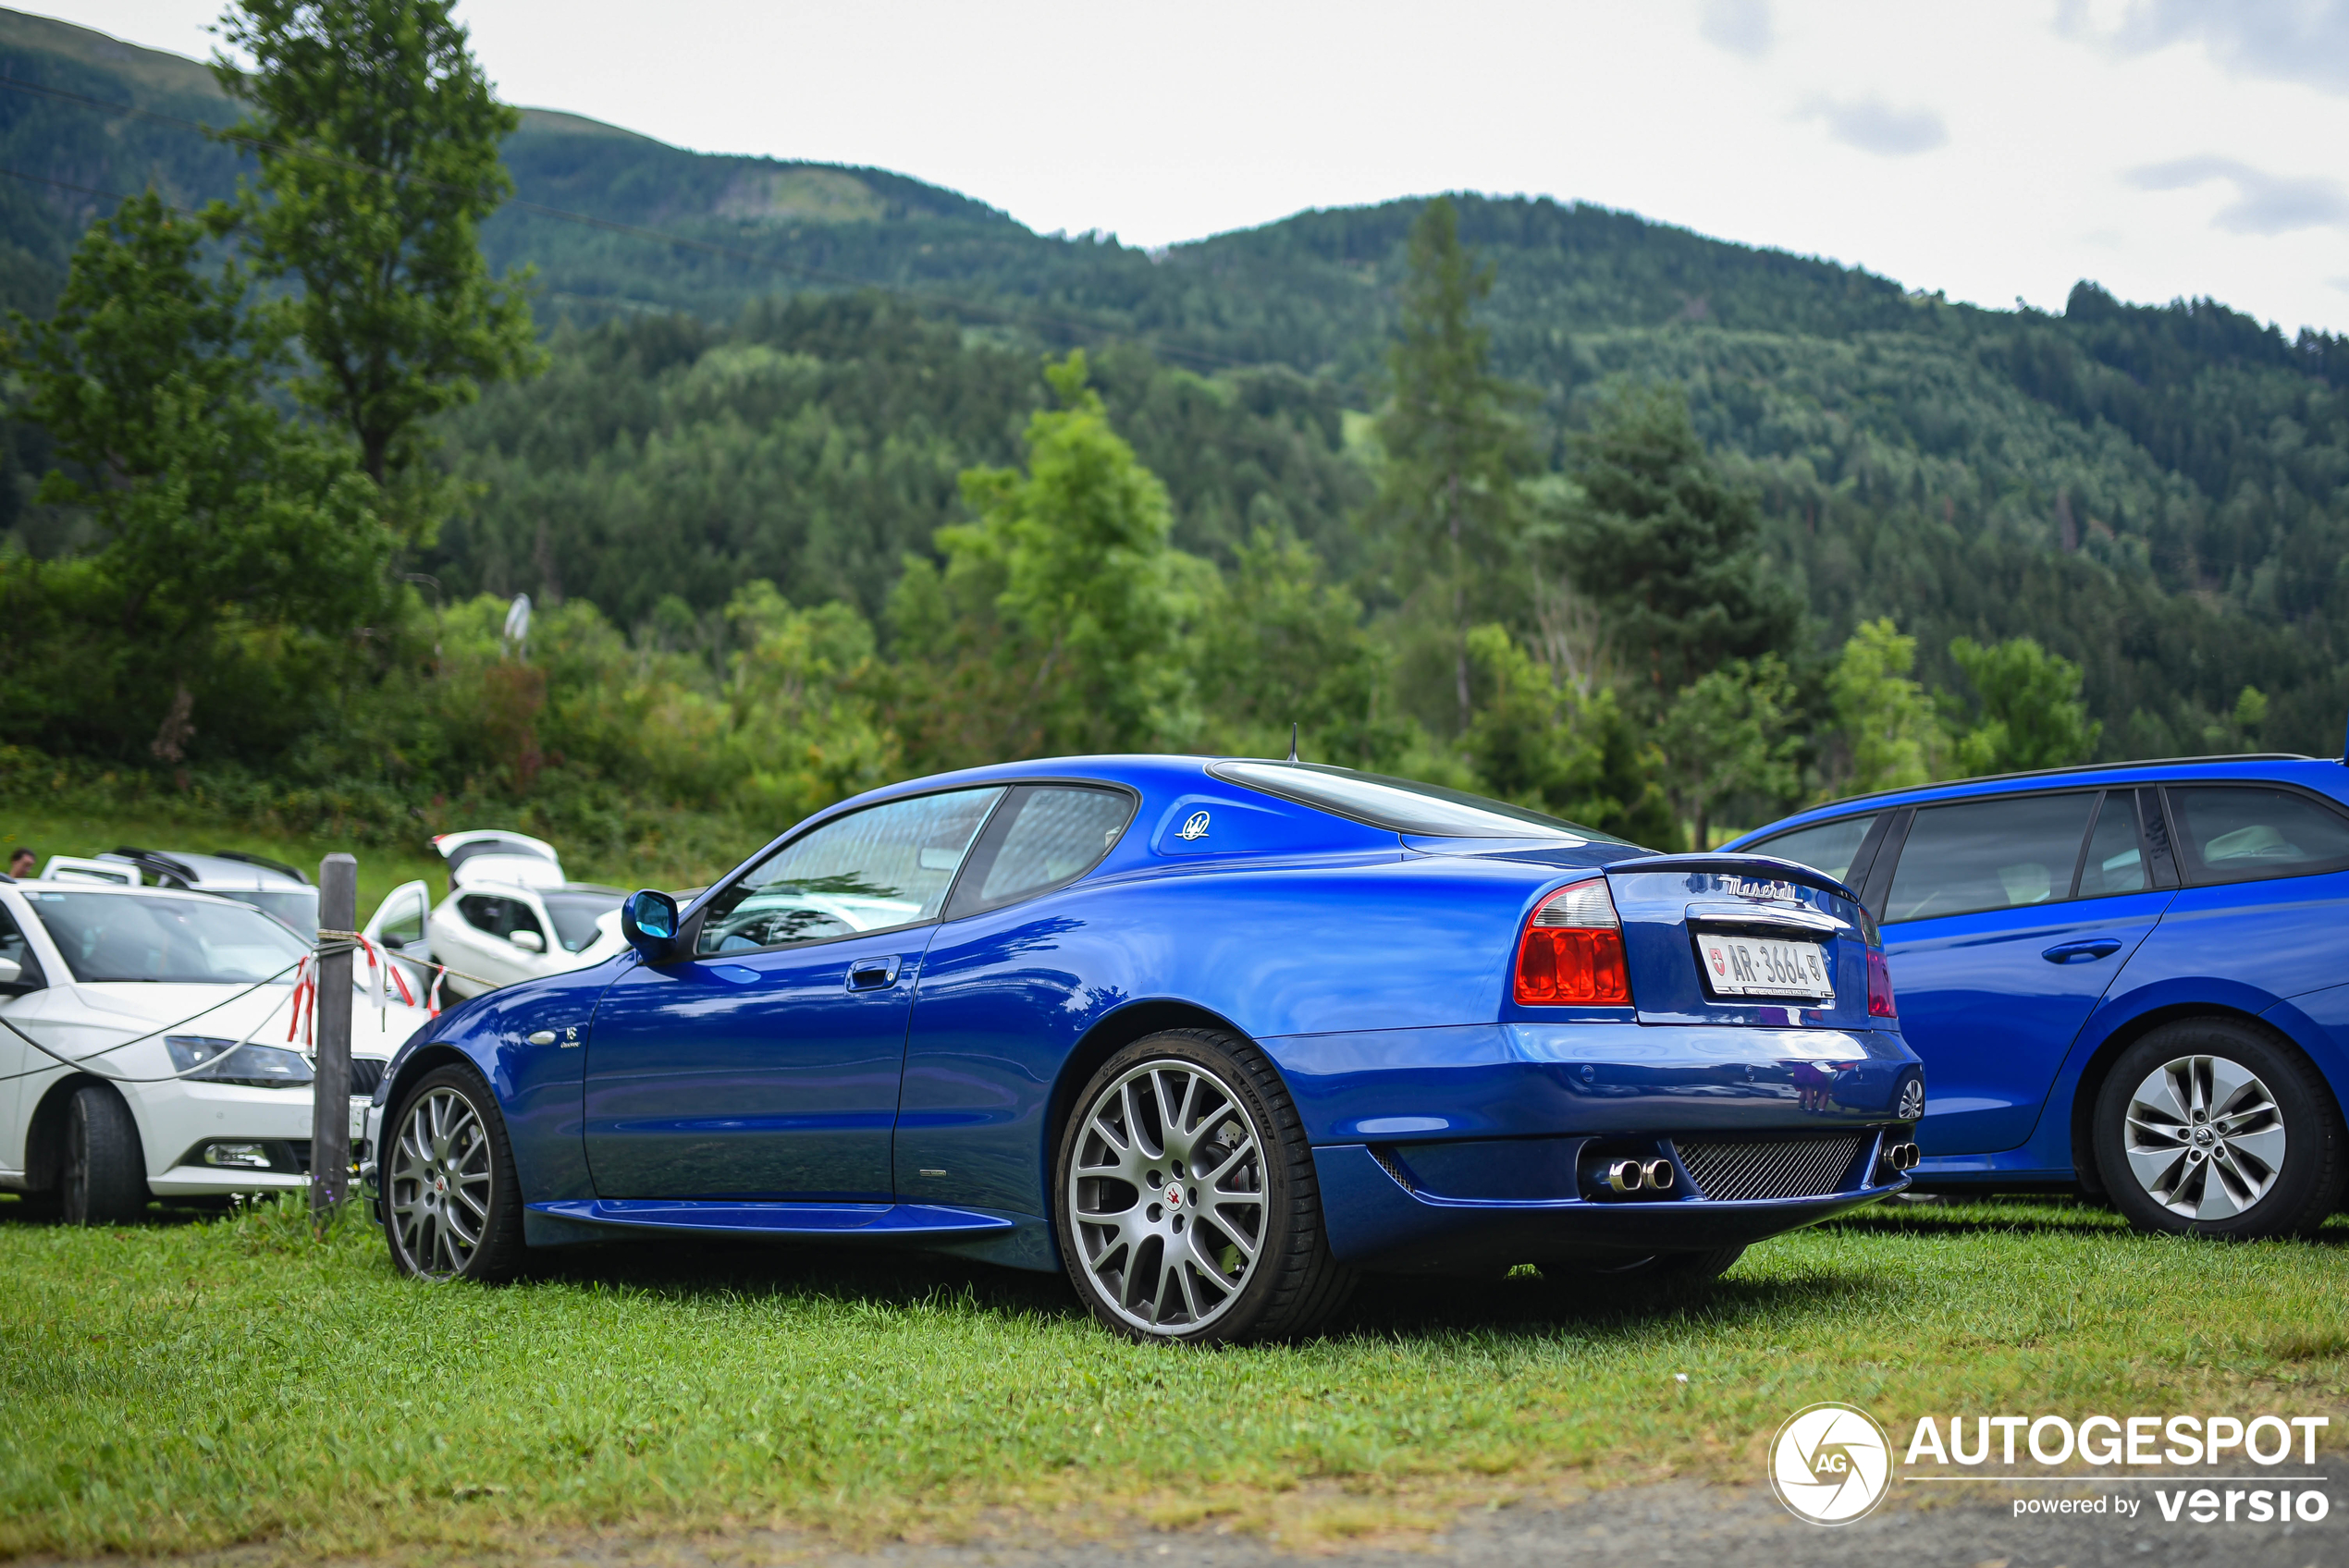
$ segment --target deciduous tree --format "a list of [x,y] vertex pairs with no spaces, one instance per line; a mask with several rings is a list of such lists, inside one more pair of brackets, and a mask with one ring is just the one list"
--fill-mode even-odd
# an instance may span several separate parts
[[452,14],[454,0],[237,0],[216,29],[226,43],[250,56],[250,68],[219,55],[213,66],[224,90],[246,104],[247,114],[225,133],[253,151],[260,178],[244,190],[243,214],[254,263],[264,276],[299,286],[289,302],[307,364],[294,387],[303,401],[351,433],[363,472],[399,501],[410,530],[424,534],[432,523],[422,466],[430,416],[476,397],[480,383],[532,373],[539,366],[523,276],[492,276],[478,247],[478,227],[512,191],[499,145],[519,125],[519,112],[497,101]]

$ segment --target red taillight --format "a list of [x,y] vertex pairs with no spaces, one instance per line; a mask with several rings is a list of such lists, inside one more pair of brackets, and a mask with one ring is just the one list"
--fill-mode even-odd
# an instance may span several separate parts
[[1872,949],[1866,953],[1868,986],[1868,1011],[1870,1016],[1890,1018],[1898,1016],[1893,989],[1886,959],[1880,950]]
[[1559,888],[1537,906],[1523,931],[1517,960],[1513,996],[1519,1005],[1572,1005],[1629,1006],[1631,998],[1620,925],[1603,877]]

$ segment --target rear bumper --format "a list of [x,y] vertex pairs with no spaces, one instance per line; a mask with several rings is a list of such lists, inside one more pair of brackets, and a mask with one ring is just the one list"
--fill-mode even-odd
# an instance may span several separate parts
[[1715,1201],[1683,1185],[1680,1196],[1649,1201],[1599,1201],[1580,1197],[1525,1199],[1459,1198],[1412,1190],[1405,1148],[1390,1150],[1359,1144],[1316,1148],[1316,1170],[1333,1251],[1342,1262],[1381,1272],[1451,1274],[1494,1270],[1522,1263],[1627,1261],[1664,1252],[1707,1250],[1752,1243],[1872,1204],[1906,1189],[1907,1179],[1882,1180],[1877,1163],[1880,1136],[1861,1139],[1861,1154],[1844,1188],[1819,1195],[1759,1201]]
[[1314,1145],[1423,1139],[1650,1133],[1696,1130],[1804,1132],[1880,1125],[1894,1119],[1902,1084],[1924,1070],[1895,1031],[1659,1024],[1593,1021],[1538,1024],[1512,1023],[1283,1036],[1260,1042],[1280,1069]]

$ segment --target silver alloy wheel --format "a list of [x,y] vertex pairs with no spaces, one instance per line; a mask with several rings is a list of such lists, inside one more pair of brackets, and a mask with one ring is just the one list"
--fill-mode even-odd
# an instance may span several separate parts
[[2149,1196],[2173,1213],[2198,1220],[2227,1219],[2253,1207],[2272,1188],[2281,1170],[2287,1141],[2282,1113],[2269,1087],[2252,1071],[2225,1057],[2199,1055],[2173,1059],[2147,1074],[2132,1095],[2126,1112],[2123,1146],[2134,1176]]
[[1067,1177],[1068,1213],[1082,1267],[1101,1297],[1123,1320],[1146,1333],[1166,1335],[1190,1332],[1215,1321],[1236,1301],[1259,1265],[1268,1227],[1261,1132],[1236,1092],[1200,1064],[1170,1057],[1140,1064],[1113,1081],[1086,1109]]
[[491,1144],[478,1111],[460,1091],[444,1084],[435,1086],[409,1106],[404,1125],[399,1130],[386,1188],[386,1200],[394,1218],[394,1229],[406,1262],[422,1279],[447,1280],[461,1274],[478,1248],[488,1222],[492,1166]]

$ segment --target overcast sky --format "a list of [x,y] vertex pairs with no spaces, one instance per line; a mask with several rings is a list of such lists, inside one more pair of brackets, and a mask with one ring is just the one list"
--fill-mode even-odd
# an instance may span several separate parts
[[[1456,188],[1594,202],[1726,239],[1825,256],[1981,304],[2060,309],[2074,279],[2090,276],[2130,300],[2208,295],[2284,326],[2349,331],[2349,0],[1979,0],[1931,6],[1873,0],[1651,0],[1647,3],[1282,3],[1080,4],[1049,1],[463,0],[477,55],[509,101],[582,113],[695,149],[880,165],[966,192],[1043,231],[1105,229],[1134,244],[1164,244],[1265,222],[1301,210]],[[216,0],[55,0],[30,7],[152,46],[203,56]]]

